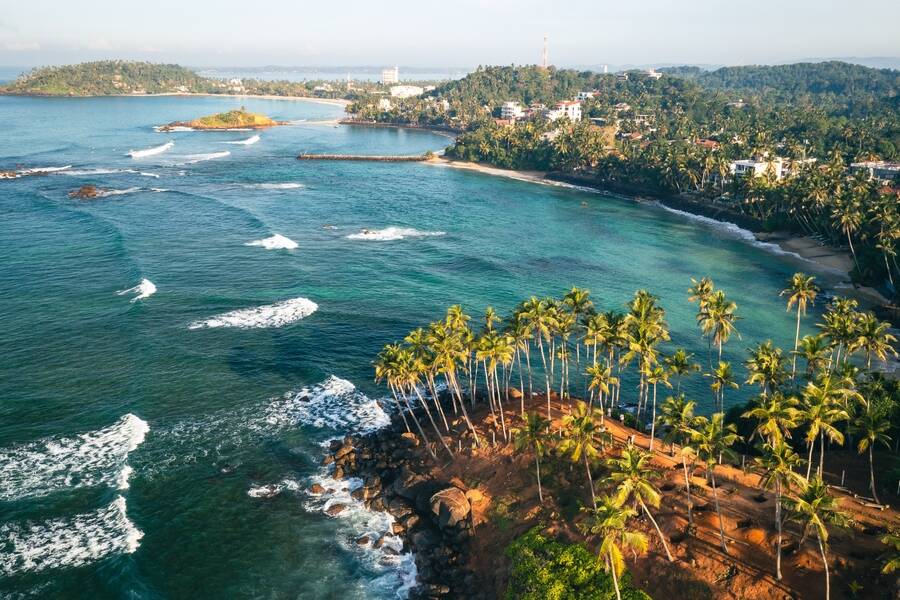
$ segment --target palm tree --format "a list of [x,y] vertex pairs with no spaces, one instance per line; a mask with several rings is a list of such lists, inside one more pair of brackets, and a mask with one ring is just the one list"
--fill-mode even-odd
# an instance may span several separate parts
[[612,367],[598,364],[587,368],[586,374],[590,376],[590,382],[589,387],[591,391],[590,402],[593,406],[594,393],[596,390],[601,413],[601,423],[603,422],[605,407],[603,399],[605,395],[609,394],[612,386],[616,385],[620,380],[612,375]]
[[623,504],[631,500],[635,506],[639,506],[651,521],[661,541],[669,562],[674,560],[663,535],[656,521],[651,514],[647,505],[658,509],[661,497],[658,489],[650,480],[659,476],[650,466],[652,455],[630,444],[623,448],[619,458],[610,458],[606,463],[611,472],[605,482],[616,486],[616,496]]
[[762,456],[755,459],[756,470],[760,472],[762,484],[765,490],[774,488],[776,500],[775,505],[775,521],[777,532],[776,555],[776,579],[782,580],[781,563],[782,530],[783,522],[781,513],[783,492],[789,491],[793,485],[802,485],[806,480],[793,470],[803,462],[789,445],[782,440],[778,440],[773,444],[767,443],[762,448]]
[[548,425],[547,421],[541,417],[536,413],[525,414],[523,421],[523,427],[514,429],[512,431],[515,448],[518,452],[529,448],[533,450],[535,455],[537,482],[540,502],[543,504],[543,498],[541,481],[540,460],[546,449],[546,429]]
[[731,446],[742,438],[737,433],[734,424],[724,424],[724,413],[718,412],[709,417],[697,417],[694,427],[690,431],[693,445],[699,456],[706,464],[712,486],[715,505],[719,522],[720,535],[723,552],[728,553],[724,530],[724,526],[718,498],[715,476],[715,467],[722,458],[733,459],[734,453]]
[[828,346],[823,333],[818,335],[807,335],[800,339],[798,349],[793,353],[795,357],[800,356],[806,361],[806,366],[805,375],[808,379],[812,377],[814,373],[824,368],[829,360],[827,358]]
[[404,349],[397,344],[393,344],[385,347],[375,362],[376,380],[386,379],[399,406],[399,398],[402,398],[408,412],[412,418],[429,454],[436,460],[437,458],[419,421],[415,414],[404,390],[409,380],[410,364],[412,360],[412,356],[410,352]]
[[758,423],[751,438],[758,433],[769,443],[773,445],[791,436],[790,431],[798,425],[800,414],[797,408],[798,400],[792,396],[786,396],[779,391],[769,396],[762,395],[757,398],[756,405],[742,414],[742,418],[751,419],[756,419]]
[[551,339],[551,330],[554,326],[553,316],[546,300],[541,300],[533,296],[524,303],[525,316],[529,323],[533,335],[537,340],[540,351],[544,373],[546,386],[547,416],[548,421],[552,421],[550,388],[550,374],[548,368],[544,346],[544,342]]
[[781,296],[788,295],[787,306],[787,311],[790,311],[795,304],[797,308],[797,314],[795,338],[794,355],[792,363],[792,380],[795,376],[796,372],[796,354],[799,344],[801,315],[806,313],[807,307],[813,303],[819,291],[818,287],[814,282],[814,277],[805,275],[805,274],[797,271],[789,282],[787,288],[781,292]]
[[750,358],[744,363],[749,373],[746,384],[759,384],[763,395],[767,395],[783,383],[786,377],[785,366],[785,360],[781,349],[773,346],[772,342],[769,340],[750,350]]
[[667,387],[672,387],[668,380],[668,372],[658,365],[656,365],[646,374],[647,384],[653,386],[652,414],[651,419],[651,427],[649,449],[652,453],[655,438],[656,416],[657,394],[657,386],[661,383]]
[[717,411],[724,411],[724,400],[725,390],[729,388],[736,389],[740,386],[734,379],[730,362],[720,360],[715,370],[711,375],[713,381],[710,386],[713,392]]
[[[468,351],[460,336],[453,331],[451,326],[441,323],[434,323],[429,327],[428,336],[428,342],[434,353],[434,362],[437,372],[444,375],[448,388],[455,394],[462,411],[465,422],[471,433],[476,447],[481,447],[477,432],[468,415],[462,396],[462,392],[456,374],[458,364],[467,359]],[[448,321],[450,315],[448,311]]]
[[862,217],[862,212],[858,202],[845,199],[839,199],[832,213],[833,224],[845,234],[855,263],[857,272],[860,271],[859,265],[852,240],[852,235],[858,231],[861,225]]
[[848,351],[853,352],[860,350],[864,351],[866,355],[867,369],[871,370],[872,356],[876,357],[882,361],[886,361],[888,353],[897,356],[896,351],[891,344],[897,341],[896,337],[889,332],[890,323],[879,321],[873,313],[869,312],[859,316],[856,328],[856,337],[849,345]]
[[575,463],[583,461],[587,474],[592,501],[596,502],[596,498],[591,469],[591,462],[599,456],[598,437],[601,431],[596,422],[592,409],[582,401],[577,401],[573,412],[563,418],[564,432],[563,437],[558,446],[558,451]]
[[879,444],[889,447],[891,438],[886,434],[892,426],[882,410],[872,410],[868,408],[857,416],[851,427],[851,433],[860,436],[857,446],[859,454],[867,452],[870,465],[870,491],[875,502],[880,504],[877,494],[874,471],[874,447]]
[[716,289],[707,299],[705,305],[696,316],[702,332],[710,338],[712,342],[718,349],[718,360],[722,361],[722,349],[724,344],[737,330],[734,323],[740,318],[736,316],[737,304],[727,299],[724,292]]
[[604,559],[605,567],[611,574],[616,592],[617,600],[622,600],[618,582],[624,570],[625,566],[623,551],[628,550],[642,553],[647,551],[648,541],[645,535],[639,532],[628,530],[628,521],[637,514],[634,509],[625,507],[618,499],[603,495],[592,507],[583,509],[589,512],[589,521],[583,528],[588,533],[602,536],[602,540],[598,553],[600,557]]
[[[593,303],[590,299],[590,290],[574,287],[564,295],[563,300],[564,304],[569,307],[571,313],[575,318],[575,322],[580,322],[583,317],[593,310]],[[576,369],[580,371],[580,344],[576,338],[575,346],[576,350]]]
[[679,348],[671,355],[666,357],[662,360],[672,376],[676,376],[676,395],[681,392],[681,384],[682,378],[700,370],[700,365],[692,362],[693,354],[688,353],[684,348]]
[[900,569],[900,533],[893,531],[882,537],[880,541],[891,548],[885,556],[881,572],[884,574],[890,574]]
[[839,509],[836,499],[828,493],[827,485],[818,477],[810,481],[796,498],[786,499],[786,503],[791,513],[791,519],[800,523],[803,531],[803,538],[815,533],[824,567],[826,583],[825,600],[830,600],[830,576],[826,552],[828,537],[827,523],[842,526],[847,522],[847,518]]
[[696,402],[686,400],[684,393],[673,396],[669,396],[661,406],[658,422],[666,428],[663,440],[670,445],[670,455],[674,450],[674,444],[683,444],[688,438],[687,432],[693,423]]
[[806,440],[809,450],[808,462],[806,478],[810,478],[813,450],[816,438],[820,438],[820,457],[818,469],[818,476],[823,477],[825,439],[843,446],[844,440],[843,433],[834,425],[840,421],[849,420],[850,416],[843,406],[852,398],[861,398],[858,393],[835,384],[832,375],[825,374],[816,382],[809,382],[803,391],[799,417],[807,426]]

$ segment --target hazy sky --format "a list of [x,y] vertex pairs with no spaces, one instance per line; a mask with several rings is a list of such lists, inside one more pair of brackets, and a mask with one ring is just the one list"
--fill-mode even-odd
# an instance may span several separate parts
[[356,65],[461,66],[539,62],[543,34],[550,36],[550,60],[557,65],[668,63],[740,64],[781,62],[813,57],[900,55],[900,0],[750,0],[742,2],[719,0],[541,0],[460,0],[334,1],[212,0],[0,0],[0,65],[27,66],[108,58],[123,58],[173,62],[196,66],[311,65]]

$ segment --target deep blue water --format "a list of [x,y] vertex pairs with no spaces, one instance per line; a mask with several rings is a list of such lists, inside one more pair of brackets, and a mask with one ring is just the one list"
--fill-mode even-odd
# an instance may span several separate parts
[[[422,132],[334,127],[341,108],[303,102],[206,98],[0,99],[0,169],[71,166],[64,171],[0,182],[0,574],[0,596],[92,598],[393,598],[409,573],[409,558],[394,559],[356,547],[355,536],[387,527],[382,517],[357,511],[336,520],[322,513],[322,502],[303,491],[319,475],[320,443],[333,436],[383,425],[385,416],[375,401],[385,394],[372,383],[371,360],[381,347],[460,302],[478,316],[489,303],[504,312],[528,295],[560,294],[573,285],[590,288],[599,308],[619,307],[641,286],[661,296],[675,341],[706,357],[685,292],[692,276],[709,275],[739,303],[741,338],[729,342],[726,357],[741,362],[746,347],[769,336],[786,347],[793,341],[793,321],[777,294],[799,263],[748,244],[732,231],[602,194],[528,183],[425,164],[300,162],[299,152],[416,153],[445,146],[448,139]],[[237,107],[237,103],[295,124],[263,132],[251,146],[225,143],[250,139],[254,132],[154,132],[153,126]],[[92,201],[71,200],[67,194],[85,183],[118,192]],[[278,233],[298,244],[291,250],[246,245]],[[380,231],[393,226],[403,239],[352,239],[363,228]],[[685,387],[708,408],[708,382],[699,377]],[[161,154],[133,160],[128,151],[157,147],[170,140],[175,145]],[[132,302],[138,291],[119,294],[144,280],[152,281],[157,293]],[[251,491],[272,483],[282,492],[273,499],[254,497]],[[231,326],[202,327],[221,314]],[[318,311],[292,321],[308,304],[317,303]],[[308,387],[312,401],[295,398]]]

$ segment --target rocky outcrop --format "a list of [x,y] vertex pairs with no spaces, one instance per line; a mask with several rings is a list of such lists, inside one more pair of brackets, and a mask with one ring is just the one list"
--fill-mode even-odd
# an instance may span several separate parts
[[69,193],[69,197],[72,198],[85,200],[97,198],[100,194],[101,190],[93,185],[85,185],[80,187],[80,188]]
[[[385,511],[395,518],[391,532],[404,540],[404,546],[415,554],[419,585],[410,592],[410,599],[466,598],[475,600],[488,598],[486,586],[480,585],[470,566],[471,504],[480,500],[480,491],[468,489],[460,479],[443,480],[438,476],[436,467],[416,437],[392,426],[367,436],[333,441],[323,464],[333,464],[335,478],[354,477],[362,479],[364,483],[351,494],[371,509]],[[360,544],[380,547],[381,540],[367,537],[356,540]]]

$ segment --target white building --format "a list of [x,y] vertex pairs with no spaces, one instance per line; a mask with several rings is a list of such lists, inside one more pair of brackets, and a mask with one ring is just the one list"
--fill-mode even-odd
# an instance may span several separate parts
[[390,87],[390,93],[392,97],[399,98],[406,98],[418,96],[424,93],[424,88],[418,86],[408,85],[396,85]]
[[650,78],[656,80],[660,79],[661,78],[663,74],[659,72],[658,72],[653,68],[651,68],[646,71],[646,75]]
[[515,120],[523,118],[525,115],[525,111],[519,102],[513,101],[506,101],[501,107],[501,118],[508,120]]
[[565,117],[574,122],[581,120],[582,115],[580,102],[576,101],[564,101],[556,104],[553,110],[548,111],[547,117],[550,121],[554,121],[560,118]]
[[600,94],[596,91],[581,91],[576,95],[576,100],[581,101],[586,101],[591,99]]
[[397,66],[387,69],[383,69],[381,73],[381,80],[382,84],[387,85],[395,84],[399,83],[399,70]]
[[380,98],[377,103],[378,109],[385,111],[390,110],[392,107],[390,100],[386,98]]
[[730,166],[730,171],[733,176],[738,177],[749,175],[756,177],[765,175],[771,170],[777,181],[783,177],[784,167],[784,162],[782,158],[777,157],[773,159],[764,158],[756,159],[748,159],[733,161]]
[[853,163],[850,166],[851,170],[856,171],[862,170],[867,171],[870,179],[876,179],[884,181],[893,181],[900,173],[900,162],[872,161]]

